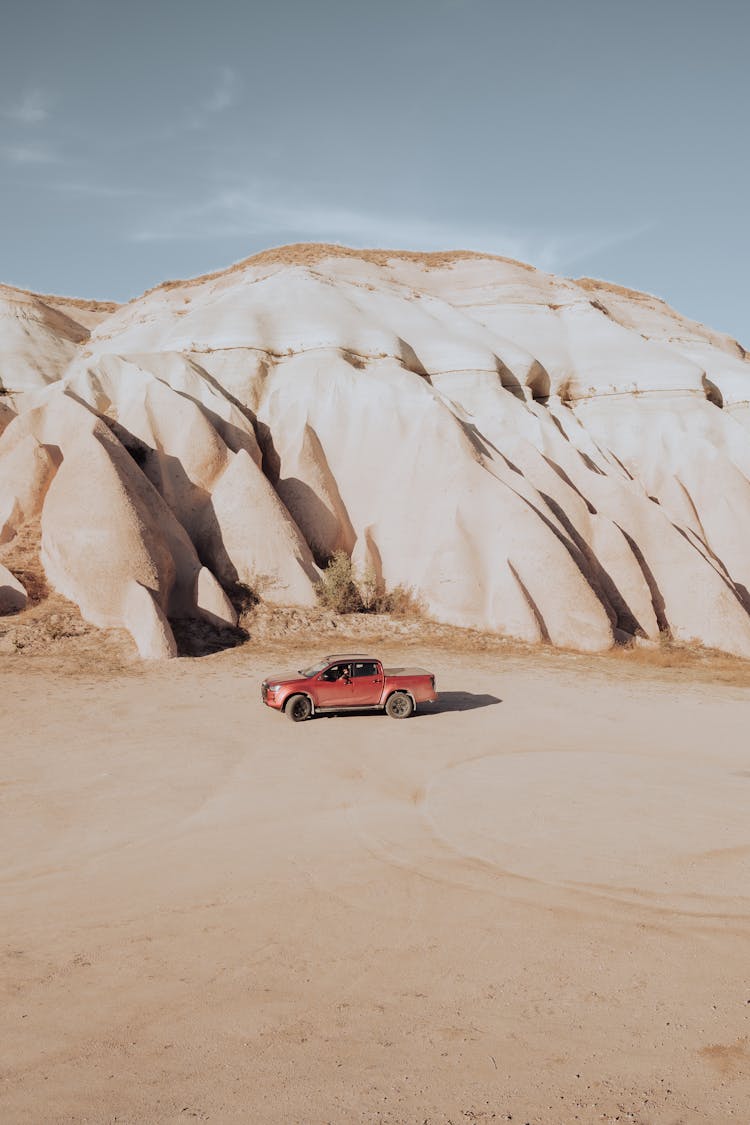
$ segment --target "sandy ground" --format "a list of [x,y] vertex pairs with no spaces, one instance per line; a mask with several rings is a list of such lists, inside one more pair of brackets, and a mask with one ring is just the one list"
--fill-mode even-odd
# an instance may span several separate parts
[[261,653],[248,646],[205,658],[152,666],[87,664],[64,673],[62,662],[0,655],[2,727],[2,975],[0,1121],[14,1123],[317,1123],[618,1122],[666,1125],[750,1120],[750,685],[570,656],[501,656],[392,645],[382,656],[422,662],[437,673],[441,705],[404,723],[364,714],[293,725],[259,702],[260,676],[318,654],[307,645]]

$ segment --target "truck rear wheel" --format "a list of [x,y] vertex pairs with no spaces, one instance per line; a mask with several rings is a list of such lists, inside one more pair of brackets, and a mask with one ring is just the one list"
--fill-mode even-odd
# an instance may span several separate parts
[[392,694],[388,699],[385,706],[385,710],[389,717],[397,719],[403,719],[411,716],[414,710],[414,705],[410,696],[404,692],[399,691]]
[[285,706],[285,715],[294,722],[299,722],[307,720],[311,716],[312,710],[312,705],[308,697],[302,694],[298,694],[290,697]]

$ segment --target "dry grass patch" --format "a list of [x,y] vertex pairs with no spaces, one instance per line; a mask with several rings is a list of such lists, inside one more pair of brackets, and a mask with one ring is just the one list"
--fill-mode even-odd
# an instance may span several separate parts
[[689,674],[693,678],[750,687],[750,661],[713,649],[664,641],[653,649],[637,646],[629,648],[616,647],[604,655],[613,668],[618,664],[636,667],[645,671],[650,670]]

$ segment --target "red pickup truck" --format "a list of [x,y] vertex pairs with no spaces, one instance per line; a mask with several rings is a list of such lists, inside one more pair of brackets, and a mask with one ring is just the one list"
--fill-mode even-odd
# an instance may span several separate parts
[[420,668],[384,668],[380,661],[370,656],[358,654],[335,654],[326,657],[307,669],[268,677],[261,685],[262,700],[268,706],[283,712],[293,721],[300,722],[314,715],[351,710],[384,710],[392,718],[407,718],[415,711],[418,704],[436,702],[435,676]]

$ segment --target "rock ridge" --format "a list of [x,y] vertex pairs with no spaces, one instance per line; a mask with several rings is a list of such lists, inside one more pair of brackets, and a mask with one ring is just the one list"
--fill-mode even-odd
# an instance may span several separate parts
[[[321,566],[338,549],[387,587],[409,586],[436,621],[584,651],[668,637],[750,657],[750,362],[740,343],[680,315],[660,299],[602,281],[560,278],[512,260],[463,250],[436,254],[302,244],[262,252],[221,271],[156,287],[124,305],[48,297],[0,285],[0,543],[0,566],[14,538],[32,520],[41,526],[40,564],[52,589],[75,602],[90,623],[127,629],[145,658],[175,655],[170,619],[189,617],[233,626],[237,616],[226,594],[241,584],[279,605],[311,606]],[[18,590],[5,600],[24,613]]]

